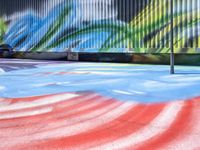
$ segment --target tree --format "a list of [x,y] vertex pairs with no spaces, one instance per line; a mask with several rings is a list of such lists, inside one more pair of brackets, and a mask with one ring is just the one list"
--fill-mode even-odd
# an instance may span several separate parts
[[4,20],[0,18],[0,44],[3,43],[3,36],[5,35],[6,29],[6,25],[4,21],[2,21]]

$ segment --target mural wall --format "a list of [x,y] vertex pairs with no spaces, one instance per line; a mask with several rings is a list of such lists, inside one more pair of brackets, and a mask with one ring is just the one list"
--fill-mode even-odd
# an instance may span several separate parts
[[[65,51],[86,52],[126,52],[149,53],[168,53],[170,45],[170,34],[171,30],[170,25],[170,0],[50,0],[0,0],[0,43],[5,43],[9,44],[19,51],[48,51],[61,52]],[[176,53],[198,53],[200,46],[200,0],[174,0],[174,45]]]

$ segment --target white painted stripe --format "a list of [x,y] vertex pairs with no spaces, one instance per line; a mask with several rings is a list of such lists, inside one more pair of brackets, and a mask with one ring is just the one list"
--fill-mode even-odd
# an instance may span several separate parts
[[4,73],[6,72],[1,68],[0,69],[0,75]]
[[157,136],[162,133],[166,131],[169,127],[176,119],[176,117],[178,113],[181,109],[184,103],[185,102],[177,102],[167,105],[167,106],[159,115],[159,116],[155,118],[152,122],[140,130],[128,136],[109,143],[92,148],[89,150],[102,150],[121,149],[126,148],[130,146],[135,146],[133,145],[139,144],[148,140],[155,136]]
[[17,110],[28,108],[36,107],[45,105],[49,104],[53,104],[59,102],[65,101],[79,96],[80,95],[75,94],[71,94],[67,93],[69,94],[61,94],[59,95],[51,96],[44,98],[40,98],[34,101],[28,102],[22,102],[11,105],[5,106],[0,106],[0,112],[6,111]]
[[[175,150],[173,149],[182,150],[199,150],[200,148],[200,143],[198,139],[200,139],[200,119],[199,110],[199,106],[195,107],[194,107],[191,118],[189,119],[189,123],[186,130],[180,131],[181,132],[181,136],[172,141],[168,146],[167,144],[165,150]],[[195,104],[198,105],[198,102]]]
[[48,108],[44,108],[37,110],[33,111],[19,112],[21,113],[15,112],[17,113],[4,114],[0,114],[0,119],[9,119],[23,117],[27,117],[32,116],[39,115],[51,112],[51,111],[54,109],[50,107]]
[[130,92],[132,92],[134,94],[145,95],[147,93],[140,91],[130,90]]
[[96,71],[89,71],[89,73],[99,75],[116,75],[116,74],[119,75],[121,73],[118,74],[118,71],[117,73],[115,72],[99,72],[101,71],[97,72],[98,71],[94,72]]
[[[175,139],[177,140],[172,142],[168,145],[164,147],[166,148],[163,149],[168,150],[199,150],[200,148],[200,144],[198,139],[200,139],[200,137],[199,133],[194,133],[194,132],[192,133],[187,134],[189,135],[185,135],[185,137],[183,137],[180,139]],[[175,143],[176,142],[178,143]]]
[[0,86],[0,92],[4,91],[6,88],[4,86]]
[[113,90],[113,92],[121,94],[130,95],[134,95],[131,93],[126,91],[118,90]]

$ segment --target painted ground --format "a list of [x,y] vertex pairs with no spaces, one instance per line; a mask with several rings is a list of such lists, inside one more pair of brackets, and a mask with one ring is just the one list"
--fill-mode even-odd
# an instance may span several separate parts
[[143,150],[200,150],[200,144],[200,104],[200,67],[191,67],[177,66],[175,75],[169,75],[169,66],[161,66],[125,64],[97,63],[79,63],[25,60],[14,60],[0,59],[0,149],[25,149],[23,150],[32,149],[75,149],[79,150],[83,149],[112,150],[124,149]]

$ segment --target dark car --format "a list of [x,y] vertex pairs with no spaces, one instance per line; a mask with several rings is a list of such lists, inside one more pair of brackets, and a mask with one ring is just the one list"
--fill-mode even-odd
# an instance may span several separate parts
[[5,57],[6,58],[11,57],[11,56],[13,49],[9,44],[3,44],[1,45],[0,46],[0,57]]

